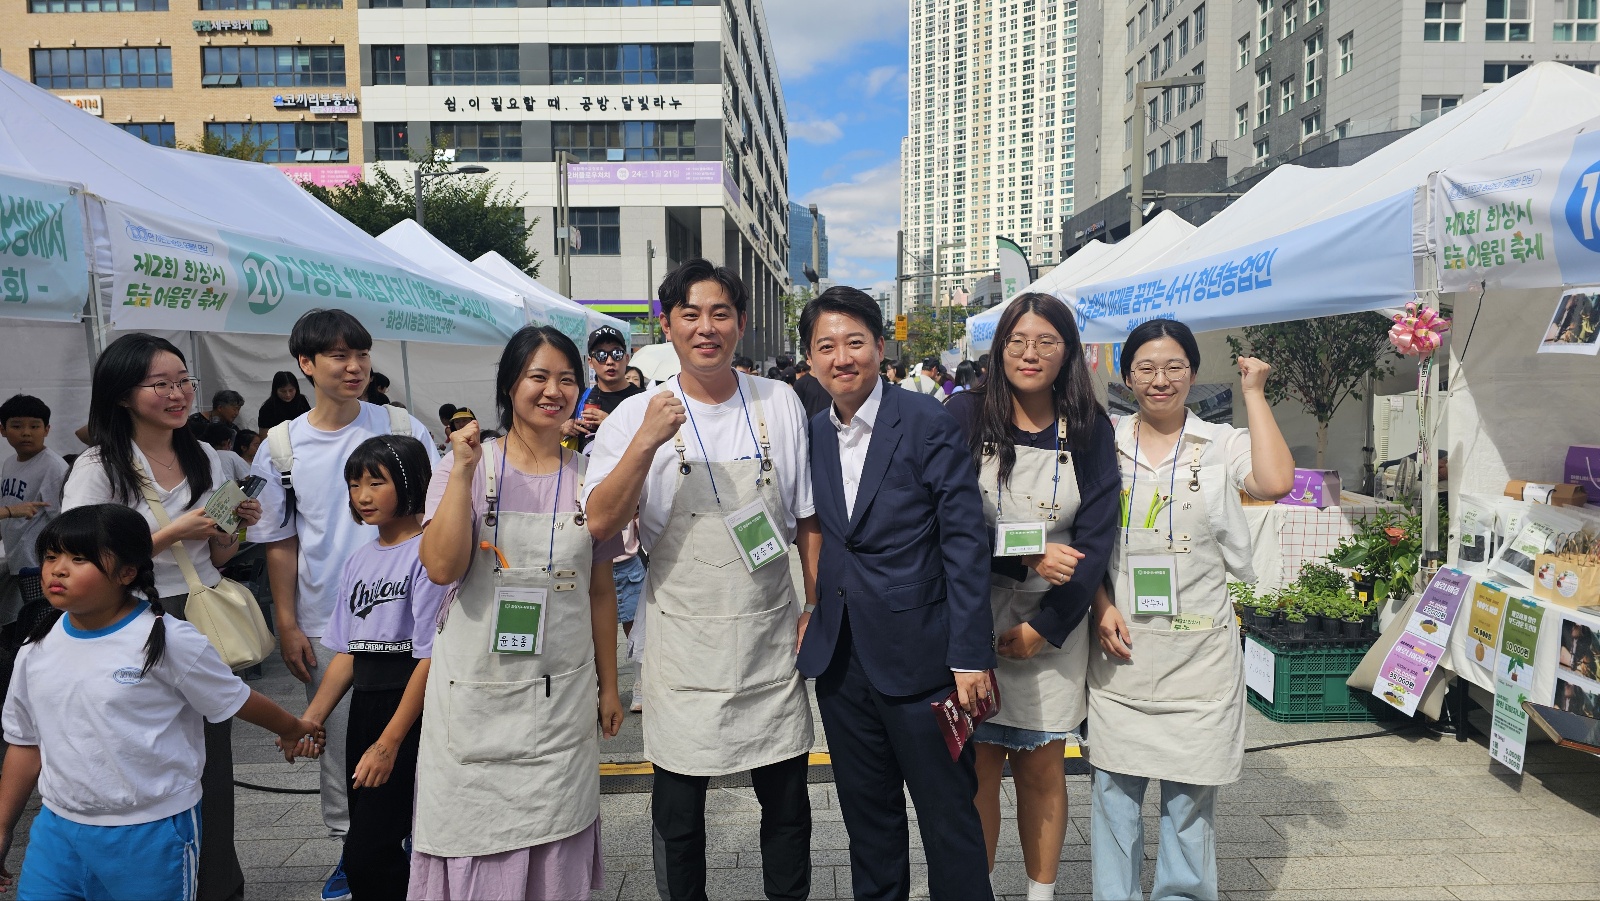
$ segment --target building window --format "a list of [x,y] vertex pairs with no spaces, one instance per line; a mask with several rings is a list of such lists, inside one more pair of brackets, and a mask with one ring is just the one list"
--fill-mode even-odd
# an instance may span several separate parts
[[432,8],[515,8],[517,4],[516,0],[427,0],[427,7]]
[[1257,72],[1255,97],[1256,109],[1255,127],[1262,127],[1270,120],[1272,112],[1272,89],[1271,70],[1270,65]]
[[1201,158],[1201,150],[1204,142],[1203,137],[1203,123],[1197,122],[1189,128],[1190,158],[1191,162],[1199,162]]
[[1324,42],[1322,33],[1320,31],[1304,42],[1304,99],[1309,100],[1321,95],[1324,82],[1324,64],[1323,60]]
[[1188,20],[1181,21],[1177,28],[1178,47],[1177,51],[1179,58],[1187,54],[1190,46],[1190,25]]
[[1419,124],[1425,124],[1456,108],[1460,100],[1459,96],[1422,96],[1421,101],[1421,111]]
[[1250,64],[1251,56],[1251,41],[1248,34],[1239,38],[1237,42],[1237,63],[1236,70],[1241,70]]
[[516,85],[521,83],[518,46],[514,44],[496,45],[429,45],[429,84],[436,86],[461,85]]
[[405,85],[405,58],[403,45],[373,45],[371,49],[371,57],[373,80],[373,85]]
[[1206,10],[1205,5],[1202,4],[1196,7],[1192,15],[1193,25],[1193,35],[1196,46],[1205,40]]
[[1270,137],[1264,137],[1254,143],[1253,148],[1254,153],[1252,161],[1256,164],[1261,164],[1265,162],[1270,155]]
[[1338,41],[1339,63],[1339,75],[1347,74],[1353,70],[1353,32],[1340,37]]
[[436,147],[455,149],[457,162],[519,162],[523,160],[521,122],[451,123],[435,123],[431,128],[431,140]]
[[57,89],[88,88],[172,88],[172,69],[171,48],[165,47],[37,49],[32,51],[33,83],[39,87]]
[[[206,11],[235,10],[239,11],[258,10],[322,9],[343,9],[343,0],[200,0],[200,9]],[[375,1],[372,6],[379,6]]]
[[404,7],[404,0],[370,0],[370,8],[378,9],[382,8],[386,9],[388,8],[399,9]]
[[1324,7],[1324,0],[1307,0],[1305,18],[1307,23],[1322,14]]
[[150,144],[172,148],[176,146],[175,133],[175,125],[171,123],[117,123],[120,128]]
[[1568,42],[1574,41],[1593,42],[1597,40],[1597,25],[1600,25],[1600,15],[1597,15],[1597,0],[1556,0],[1557,20],[1554,25],[1554,40]]
[[408,127],[405,123],[374,123],[374,158],[379,161],[405,161],[410,159],[410,149],[407,135]]
[[1595,74],[1597,65],[1595,62],[1577,62],[1565,61],[1564,64],[1581,71],[1591,74]]
[[1485,41],[1526,42],[1530,40],[1532,27],[1530,12],[1530,0],[1486,0]]
[[1272,45],[1273,33],[1271,25],[1271,18],[1273,10],[1273,0],[1258,0],[1257,46],[1258,55],[1266,53]]
[[224,147],[230,147],[246,138],[262,146],[263,150],[262,162],[271,163],[312,162],[345,162],[349,160],[348,141],[348,122],[232,123],[206,123],[206,135],[222,140]]
[[693,44],[676,44],[552,45],[550,49],[551,83],[557,85],[620,84],[691,84],[694,80]]
[[1282,8],[1282,36],[1287,38],[1298,28],[1298,2],[1291,0],[1291,2],[1284,4]]
[[554,8],[606,8],[629,7],[673,6],[694,6],[694,0],[549,0],[549,7]]
[[552,123],[553,150],[571,152],[581,160],[590,162],[623,161],[695,160],[695,127],[692,121],[676,122],[610,122]]
[[620,210],[616,208],[573,208],[570,212],[572,226],[577,232],[577,246],[572,251],[574,255],[598,255],[615,256],[620,255]]
[[1145,170],[1145,175],[1154,172],[1157,167],[1157,151],[1153,149],[1146,153]]
[[1187,156],[1187,142],[1188,136],[1186,132],[1180,131],[1174,138],[1172,143],[1173,147],[1174,160],[1180,163],[1184,162]]
[[1333,134],[1336,139],[1343,139],[1349,135],[1350,120],[1346,119],[1336,124],[1333,129]]
[[1241,138],[1245,137],[1249,131],[1249,105],[1245,104],[1236,108],[1236,137]]
[[1462,36],[1465,0],[1429,0],[1424,5],[1424,41],[1435,42],[1461,42]]
[[202,87],[230,86],[235,87],[321,87],[346,85],[344,46],[315,47],[297,46],[247,46],[243,47],[202,47]]
[[1484,63],[1484,85],[1486,86],[1502,83],[1528,69],[1528,63]]
[[1279,114],[1288,114],[1294,107],[1295,93],[1293,77],[1283,79],[1279,86],[1280,95],[1279,100]]
[[1322,129],[1322,116],[1320,110],[1306,117],[1302,118],[1302,141],[1306,140],[1320,133]]
[[30,0],[29,9],[32,13],[124,12],[135,11],[169,11],[169,0]]

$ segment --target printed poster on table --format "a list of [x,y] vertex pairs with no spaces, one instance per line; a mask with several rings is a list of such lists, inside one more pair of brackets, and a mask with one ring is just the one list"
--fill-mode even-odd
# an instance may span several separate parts
[[1597,620],[1566,614],[1561,621],[1560,645],[1553,706],[1565,711],[1593,718],[1600,718],[1600,638],[1596,634]]
[[1505,585],[1494,581],[1486,581],[1475,584],[1472,608],[1468,620],[1468,644],[1475,664],[1486,671],[1493,673],[1497,657],[1496,645],[1500,632],[1508,590]]
[[1408,716],[1413,715],[1444,652],[1472,579],[1458,569],[1446,567],[1436,573],[1419,600],[1404,632],[1384,659],[1373,693]]
[[1535,602],[1521,597],[1509,597],[1506,602],[1495,672],[1495,696],[1491,719],[1490,746],[1491,757],[1518,773],[1522,772],[1529,722],[1521,702],[1531,699],[1528,693],[1533,681],[1532,662],[1545,609]]
[[0,317],[63,322],[78,321],[87,299],[89,283],[82,193],[67,185],[0,174]]

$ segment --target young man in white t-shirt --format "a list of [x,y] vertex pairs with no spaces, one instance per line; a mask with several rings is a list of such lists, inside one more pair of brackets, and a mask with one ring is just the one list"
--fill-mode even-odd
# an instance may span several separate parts
[[[370,377],[372,337],[357,319],[342,310],[312,310],[296,321],[288,347],[314,389],[314,408],[286,424],[293,462],[290,471],[293,498],[284,486],[269,441],[257,453],[251,472],[267,481],[260,498],[264,515],[248,534],[251,541],[266,543],[267,569],[282,656],[291,673],[304,684],[308,703],[314,697],[333,652],[320,644],[334,608],[344,561],[376,537],[376,528],[355,522],[350,515],[343,467],[351,452],[367,438],[392,432],[390,410],[361,401]],[[333,837],[342,839],[349,825],[344,760],[344,742],[348,704],[346,699],[326,721],[327,743],[321,769],[321,799],[324,819]],[[327,880],[322,897],[327,901],[350,896],[341,863]],[[436,445],[425,425],[409,414],[410,434],[431,450]]]
[[[0,463],[0,539],[4,544],[6,568],[10,577],[0,576],[0,624],[9,625],[17,619],[22,603],[20,576],[22,570],[40,566],[34,546],[35,540],[47,523],[60,513],[62,494],[69,467],[59,454],[44,445],[50,430],[51,409],[39,398],[18,394],[0,404],[0,432],[15,452],[15,457]],[[19,646],[24,636],[15,635],[15,643]]]

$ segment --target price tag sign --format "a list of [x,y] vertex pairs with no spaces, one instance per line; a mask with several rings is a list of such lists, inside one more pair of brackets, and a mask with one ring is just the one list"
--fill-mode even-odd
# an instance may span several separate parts
[[1134,601],[1134,614],[1139,615],[1174,615],[1177,611],[1176,557],[1171,555],[1153,555],[1149,556],[1129,556],[1128,567],[1131,595]]
[[1046,536],[1046,524],[1041,522],[1033,523],[997,523],[996,547],[995,556],[1018,556],[1042,554],[1045,550]]
[[534,655],[542,653],[547,591],[541,588],[518,588],[502,587],[495,590],[496,615],[492,651],[496,653]]
[[725,517],[724,521],[745,565],[747,571],[751,572],[785,555],[787,547],[778,537],[776,528],[764,503],[759,499],[751,504]]

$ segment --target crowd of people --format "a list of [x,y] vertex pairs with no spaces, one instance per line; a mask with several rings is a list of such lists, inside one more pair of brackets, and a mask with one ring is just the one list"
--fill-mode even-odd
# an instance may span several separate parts
[[[19,875],[0,874],[21,898],[239,898],[245,885],[233,842],[232,717],[267,728],[287,759],[319,757],[321,818],[342,847],[324,898],[585,898],[605,881],[599,809],[599,743],[641,709],[645,757],[653,766],[651,851],[662,898],[707,898],[706,797],[712,778],[747,772],[760,807],[759,847],[768,898],[807,898],[812,869],[808,755],[815,743],[808,679],[827,735],[857,898],[906,898],[912,886],[906,794],[911,795],[934,898],[991,898],[1003,770],[1011,768],[1029,899],[1053,898],[1067,823],[1063,752],[1087,730],[1093,779],[1093,895],[1139,899],[1147,781],[1162,783],[1155,897],[1216,898],[1215,787],[1238,779],[1243,755],[1243,661],[1223,579],[1252,577],[1240,493],[1275,499],[1291,488],[1293,462],[1264,397],[1267,363],[1238,360],[1249,429],[1204,423],[1184,407],[1201,358],[1189,329],[1166,319],[1140,325],[1124,342],[1119,369],[1140,410],[1114,424],[1096,398],[1072,315],[1056,298],[1024,293],[1001,316],[993,355],[946,370],[934,357],[910,368],[885,360],[881,309],[865,292],[835,286],[808,303],[799,322],[803,359],[778,358],[764,379],[737,349],[747,323],[748,292],[734,271],[691,259],[660,284],[661,323],[682,371],[658,386],[631,366],[628,336],[602,327],[582,347],[548,326],[520,329],[499,354],[492,417],[449,404],[438,411],[444,441],[375,386],[369,332],[348,312],[313,310],[297,321],[254,432],[237,427],[243,397],[220,390],[200,412],[184,354],[159,336],[124,334],[95,361],[86,451],[71,464],[46,447],[51,410],[26,395],[0,404],[0,426],[16,457],[0,464],[0,532],[9,571],[0,643],[15,659],[2,719],[8,750],[0,779],[0,861],[35,787],[43,798]],[[306,694],[298,715],[249,690],[185,617],[190,594],[215,587],[244,540],[262,547],[278,651]],[[948,702],[971,714],[999,702],[964,746],[950,745],[935,710]],[[207,501],[229,479],[260,488],[228,511],[240,527],[221,529]],[[628,705],[617,688],[622,665],[636,676]]]

